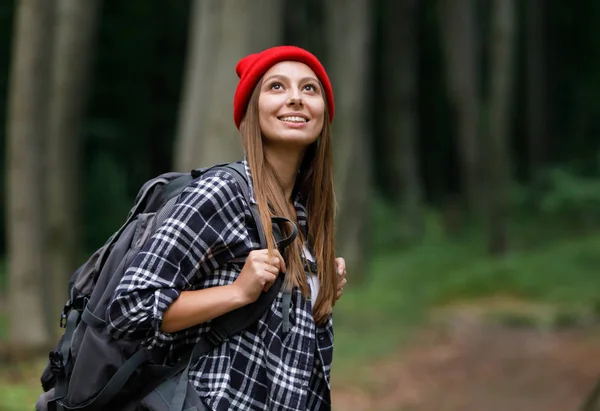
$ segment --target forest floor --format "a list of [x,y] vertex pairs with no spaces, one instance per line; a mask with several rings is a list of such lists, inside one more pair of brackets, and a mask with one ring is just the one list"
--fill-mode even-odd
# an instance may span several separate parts
[[[598,268],[600,264],[600,234],[563,238],[547,230],[531,230],[540,240],[534,243],[532,238],[521,235],[522,245],[504,258],[489,258],[477,237],[469,237],[466,241],[434,239],[402,252],[381,250],[367,270],[369,275],[361,281],[349,271],[349,286],[335,308],[335,353],[332,394],[334,411],[577,411],[600,376],[600,299],[598,295]],[[41,358],[27,363],[11,365],[0,363],[0,411],[18,411],[31,409],[40,392],[39,376],[45,361]],[[0,260],[0,344],[7,335],[6,294],[2,295],[6,285]],[[378,244],[390,243],[383,237]]]
[[[372,362],[357,362],[353,365],[339,364],[334,369],[332,400],[336,411],[577,411],[600,375],[600,328],[596,325],[583,325],[579,323],[565,323],[563,327],[546,327],[539,320],[547,308],[538,305],[501,301],[456,304],[434,311],[425,325],[419,326],[395,352]],[[38,376],[45,362],[41,359],[29,363],[0,367],[0,411],[18,411],[30,409],[40,392]],[[519,315],[508,315],[507,305],[512,306]]]
[[[433,314],[428,326],[420,328],[406,345],[395,354],[366,366],[358,366],[352,373],[348,370],[334,375],[333,402],[335,411],[577,411],[600,377],[600,327],[576,325],[550,329],[531,322],[490,316],[489,312],[499,312],[496,304],[490,309],[479,303],[438,310]],[[535,306],[527,310],[540,312],[546,308]]]

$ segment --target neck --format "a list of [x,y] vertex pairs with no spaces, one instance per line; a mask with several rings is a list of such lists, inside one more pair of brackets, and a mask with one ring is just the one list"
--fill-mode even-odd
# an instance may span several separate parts
[[272,166],[275,173],[282,186],[285,197],[287,201],[292,201],[292,194],[298,173],[303,157],[304,153],[291,150],[289,148],[283,149],[278,149],[273,147],[265,148],[265,156],[270,165]]

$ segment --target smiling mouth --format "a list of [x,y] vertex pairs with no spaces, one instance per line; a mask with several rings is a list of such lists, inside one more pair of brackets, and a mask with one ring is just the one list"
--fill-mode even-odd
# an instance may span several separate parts
[[305,118],[297,116],[285,116],[283,117],[278,117],[279,120],[284,122],[297,123],[307,123],[309,120]]

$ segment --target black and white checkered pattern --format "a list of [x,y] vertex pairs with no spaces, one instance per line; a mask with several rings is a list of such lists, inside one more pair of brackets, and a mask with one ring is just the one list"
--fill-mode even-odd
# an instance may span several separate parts
[[[242,268],[244,259],[252,249],[260,248],[258,234],[253,226],[245,224],[252,217],[242,192],[234,177],[224,170],[210,170],[186,188],[170,215],[158,229],[149,242],[133,261],[117,290],[108,310],[109,329],[114,338],[144,338],[148,347],[167,346],[173,359],[181,349],[197,342],[210,327],[209,322],[178,332],[168,334],[160,331],[163,313],[182,291],[229,284],[235,280]],[[299,289],[293,289],[290,313],[291,330],[284,334],[282,330],[282,297],[281,293],[255,326],[229,339],[225,343],[198,359],[188,375],[204,403],[213,410],[330,410],[330,373],[333,350],[333,331],[331,314],[326,326],[316,326],[313,319],[311,301],[302,297]],[[307,221],[306,210],[298,197],[295,202],[300,228],[306,234]]]

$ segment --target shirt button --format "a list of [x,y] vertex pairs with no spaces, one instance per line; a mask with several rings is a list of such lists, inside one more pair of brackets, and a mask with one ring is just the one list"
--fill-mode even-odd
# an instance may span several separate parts
[[319,359],[316,359],[315,363],[317,364],[315,365],[320,365],[321,363]]

